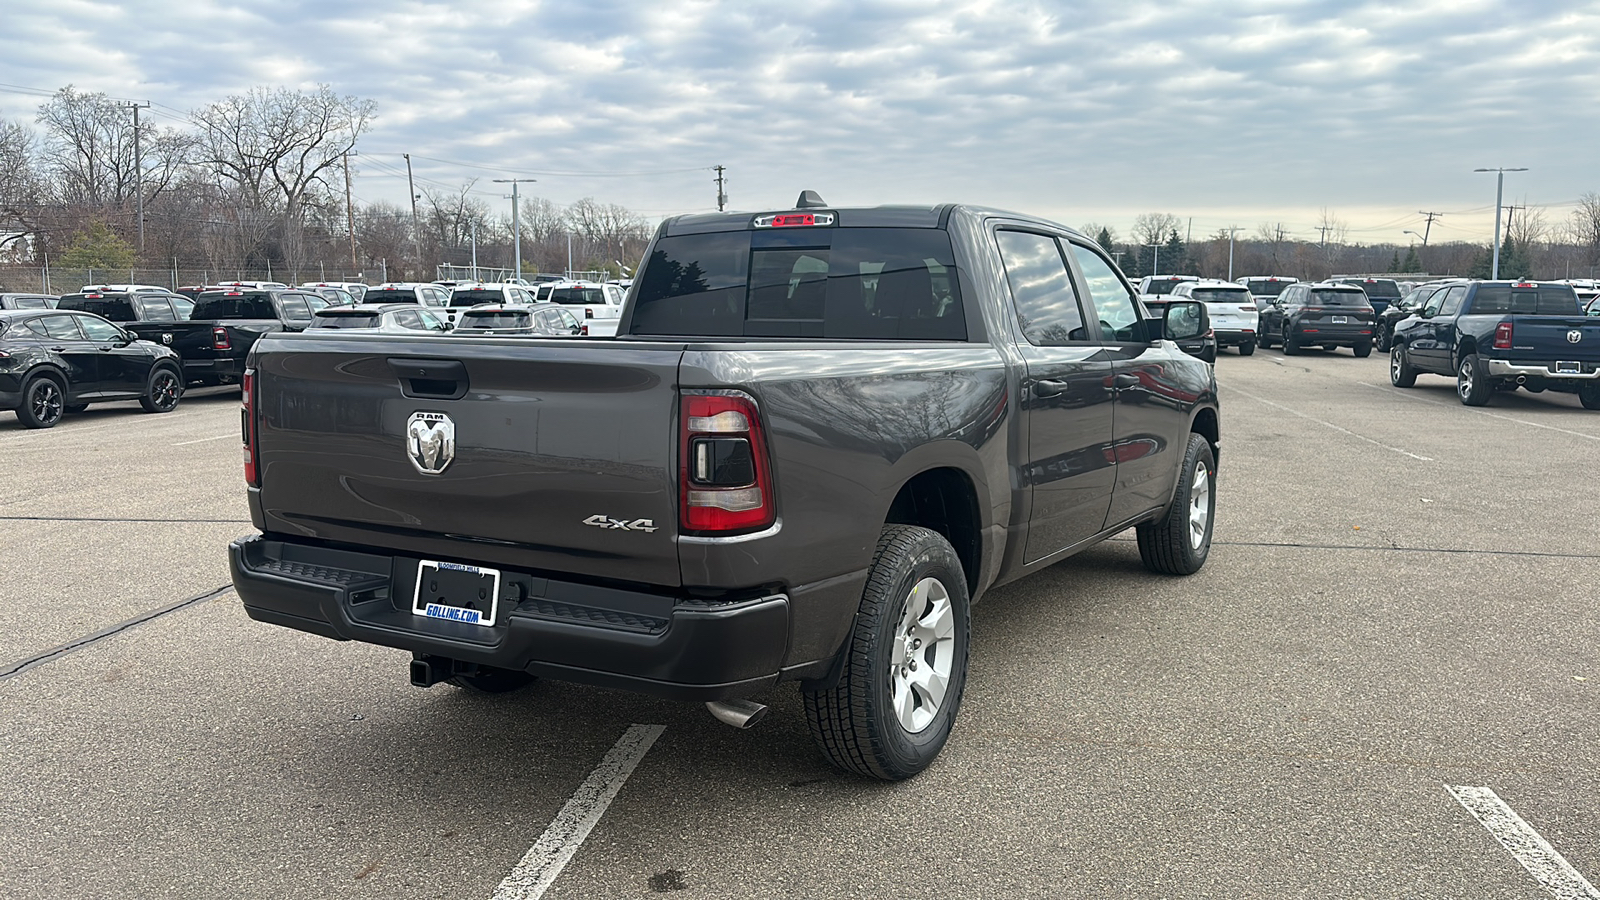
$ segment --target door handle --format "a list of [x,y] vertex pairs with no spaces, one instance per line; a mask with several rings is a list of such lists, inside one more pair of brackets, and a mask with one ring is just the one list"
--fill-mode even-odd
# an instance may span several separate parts
[[49,348],[52,352],[64,352],[68,349],[63,346],[54,346]]
[[1128,374],[1117,374],[1114,378],[1114,384],[1117,389],[1131,389],[1139,386],[1141,382],[1137,376]]
[[1068,388],[1068,383],[1063,381],[1041,380],[1033,383],[1032,390],[1035,396],[1043,398],[1053,397],[1064,393]]

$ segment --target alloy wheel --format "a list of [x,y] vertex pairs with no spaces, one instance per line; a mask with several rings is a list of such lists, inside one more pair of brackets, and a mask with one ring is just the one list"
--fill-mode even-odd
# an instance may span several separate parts
[[1200,549],[1204,542],[1208,527],[1211,513],[1210,492],[1210,475],[1207,467],[1203,461],[1197,464],[1193,474],[1191,489],[1189,519],[1191,547],[1196,550]]
[[954,657],[955,614],[947,588],[937,579],[929,577],[919,580],[907,597],[900,622],[894,633],[890,664],[891,706],[900,725],[907,733],[917,734],[929,727],[946,700]]

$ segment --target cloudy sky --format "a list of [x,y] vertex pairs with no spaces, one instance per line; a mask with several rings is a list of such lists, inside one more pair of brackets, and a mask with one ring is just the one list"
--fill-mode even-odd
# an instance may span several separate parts
[[1474,167],[1529,166],[1507,177],[1507,202],[1542,204],[1556,221],[1584,191],[1600,191],[1600,2],[1191,2],[719,2],[715,0],[478,0],[454,3],[283,0],[227,4],[201,0],[54,1],[9,7],[0,30],[0,117],[30,121],[44,91],[65,85],[153,103],[158,122],[182,126],[185,112],[256,85],[332,85],[338,92],[377,101],[379,118],[361,141],[356,193],[363,199],[405,201],[404,153],[410,152],[422,185],[448,189],[476,176],[484,198],[500,203],[495,177],[537,177],[525,190],[564,204],[588,195],[656,216],[715,208],[714,164],[727,166],[732,209],[784,208],[806,187],[839,205],[958,200],[1040,213],[1074,225],[1105,221],[1124,232],[1141,211],[1192,217],[1194,235],[1279,220],[1299,237],[1313,237],[1321,209],[1348,223],[1350,242],[1405,242],[1404,229],[1422,230],[1421,209],[1443,212],[1432,239],[1489,240],[1495,176],[1472,173]]

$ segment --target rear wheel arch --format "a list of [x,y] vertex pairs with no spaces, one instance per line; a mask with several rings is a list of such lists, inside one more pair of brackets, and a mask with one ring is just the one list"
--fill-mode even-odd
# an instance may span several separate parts
[[1217,410],[1210,407],[1202,407],[1196,413],[1191,423],[1189,431],[1203,436],[1211,446],[1214,462],[1220,462],[1220,425]]
[[940,534],[950,543],[962,564],[970,597],[976,595],[983,562],[983,523],[977,489],[970,475],[961,469],[947,466],[923,470],[905,482],[898,491],[885,516],[884,523],[925,527]]
[[1458,368],[1467,357],[1478,353],[1475,340],[1470,338],[1461,340],[1456,347],[1455,358],[1455,364]]

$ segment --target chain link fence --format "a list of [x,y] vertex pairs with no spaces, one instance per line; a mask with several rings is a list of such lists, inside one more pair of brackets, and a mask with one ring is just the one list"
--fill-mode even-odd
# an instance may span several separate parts
[[174,290],[182,286],[207,285],[231,281],[275,281],[293,285],[314,281],[363,281],[369,284],[378,284],[387,280],[387,267],[380,264],[376,271],[352,274],[342,269],[320,266],[295,272],[272,267],[241,267],[223,268],[178,266],[162,268],[93,269],[32,266],[0,266],[0,291],[38,293],[58,295],[75,292],[87,285],[110,284],[135,284],[156,286]]

